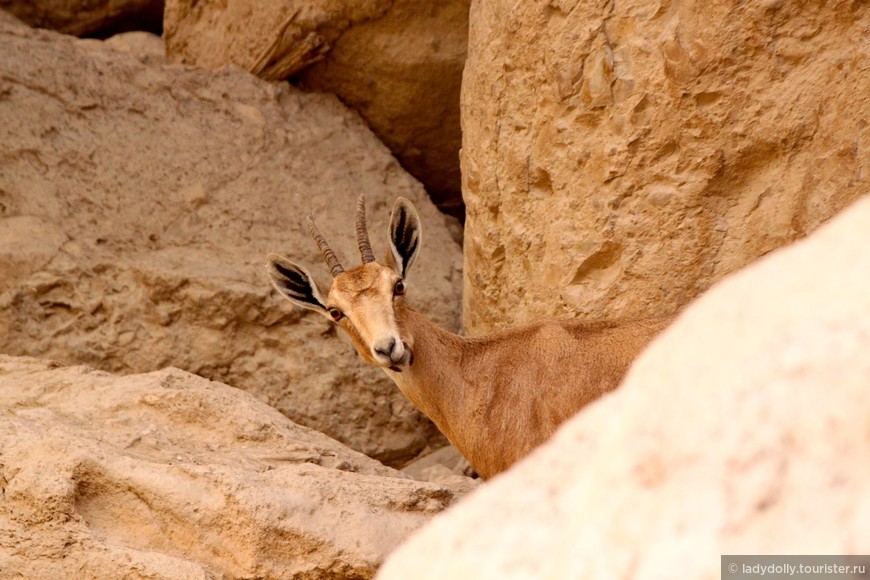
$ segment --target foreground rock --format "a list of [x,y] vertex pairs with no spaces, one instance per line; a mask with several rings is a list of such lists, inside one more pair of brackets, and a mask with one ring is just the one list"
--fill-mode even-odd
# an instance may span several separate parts
[[31,26],[52,29],[71,35],[100,34],[123,29],[132,30],[160,30],[163,12],[164,0],[0,0],[0,10],[7,10]]
[[459,94],[467,44],[469,0],[441,2],[410,0],[356,0],[352,2],[281,0],[258,1],[240,0],[228,4],[190,0],[167,0],[165,32],[168,55],[176,61],[212,68],[233,64],[269,79],[283,79],[301,71],[300,79],[308,89],[333,92],[345,103],[360,113],[376,134],[386,143],[408,171],[423,182],[437,204],[458,214],[462,205],[459,168],[460,131]]
[[0,356],[0,569],[5,577],[48,578],[74,577],[247,578],[368,578],[388,551],[412,531],[455,500],[456,494],[447,487],[413,481],[321,434],[295,424],[242,391],[174,369],[121,377],[82,367],[63,367],[35,359]]
[[0,249],[0,352],[82,363],[122,374],[174,366],[249,390],[296,421],[318,429],[366,453],[391,462],[412,458],[437,432],[379,370],[364,367],[323,317],[297,310],[273,293],[263,267],[267,251],[281,252],[307,265],[322,282],[329,276],[302,220],[311,211],[337,252],[349,264],[359,260],[353,236],[354,203],[359,192],[368,196],[374,251],[385,252],[388,211],[397,195],[409,197],[420,210],[427,234],[427,247],[408,289],[418,307],[447,328],[458,329],[461,251],[420,184],[407,175],[361,121],[330,95],[309,95],[235,71],[211,72],[158,63],[149,48],[120,53],[95,40],[86,41],[0,23]]
[[870,125],[862,121],[870,108],[870,75],[865,48],[870,31],[870,4],[844,0],[806,5],[784,2],[651,3],[639,0],[546,4],[500,0],[472,5],[468,59],[462,88],[464,198],[467,203],[465,325],[473,333],[551,315],[620,318],[675,311],[722,277],[772,250],[805,235],[870,188]]
[[639,359],[621,388],[571,420],[548,445],[425,528],[388,560],[381,579],[426,578],[720,578],[720,554],[867,554],[870,550],[870,414],[870,227],[870,198],[866,198],[807,240],[779,252],[718,285],[696,303]]

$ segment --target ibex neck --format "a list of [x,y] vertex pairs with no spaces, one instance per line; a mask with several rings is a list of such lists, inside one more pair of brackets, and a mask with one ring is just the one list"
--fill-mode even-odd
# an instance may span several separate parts
[[466,398],[470,395],[471,385],[466,384],[460,364],[463,354],[464,339],[437,326],[411,307],[405,306],[397,311],[397,321],[403,336],[411,337],[414,362],[401,373],[386,371],[406,397],[432,420],[454,445],[461,448],[461,429],[467,422],[469,411]]

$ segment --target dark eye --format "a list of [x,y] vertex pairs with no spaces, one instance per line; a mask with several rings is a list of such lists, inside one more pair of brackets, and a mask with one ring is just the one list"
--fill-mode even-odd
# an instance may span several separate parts
[[344,316],[342,312],[336,308],[329,308],[328,311],[333,320],[337,322],[341,320]]
[[398,280],[395,284],[394,289],[394,295],[403,295],[405,292],[405,288],[404,284],[402,280]]

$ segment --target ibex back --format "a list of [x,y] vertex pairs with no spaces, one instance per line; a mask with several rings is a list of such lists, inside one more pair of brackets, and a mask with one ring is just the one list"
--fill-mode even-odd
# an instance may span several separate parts
[[504,470],[551,436],[560,424],[590,402],[616,387],[639,352],[671,321],[672,317],[618,323],[553,320],[499,332],[480,338],[465,338],[441,329],[407,304],[404,283],[420,249],[422,239],[421,222],[411,202],[400,197],[393,208],[388,233],[389,248],[385,266],[375,261],[366,229],[364,200],[361,195],[357,207],[356,233],[363,264],[345,271],[309,216],[308,226],[334,278],[328,293],[322,292],[306,269],[276,254],[269,254],[267,267],[275,288],[298,306],[318,311],[341,327],[350,336],[362,360],[382,368],[409,400],[429,417],[483,477],[488,478]]

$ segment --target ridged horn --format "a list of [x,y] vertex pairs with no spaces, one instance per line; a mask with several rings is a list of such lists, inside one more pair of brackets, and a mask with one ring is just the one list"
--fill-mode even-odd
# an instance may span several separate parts
[[375,259],[369,239],[366,224],[366,220],[365,199],[363,194],[358,197],[356,212],[356,232],[359,250],[363,264],[374,262]]
[[341,274],[345,271],[338,260],[335,254],[331,249],[317,227],[311,215],[308,215],[306,219],[310,232],[334,278]]

